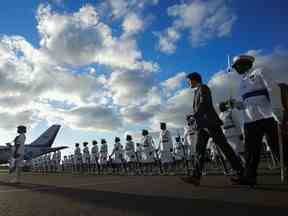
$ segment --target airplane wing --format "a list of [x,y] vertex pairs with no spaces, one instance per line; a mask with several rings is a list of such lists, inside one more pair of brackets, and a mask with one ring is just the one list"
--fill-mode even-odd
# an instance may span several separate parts
[[10,147],[6,146],[0,146],[0,152],[5,151],[10,151],[12,149]]
[[67,146],[63,146],[59,147],[49,148],[48,152],[47,153],[55,152],[61,150],[66,149],[69,147]]

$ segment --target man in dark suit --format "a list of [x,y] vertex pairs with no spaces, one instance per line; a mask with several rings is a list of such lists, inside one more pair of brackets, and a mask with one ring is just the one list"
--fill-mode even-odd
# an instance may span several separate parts
[[205,162],[205,155],[208,139],[211,137],[215,143],[221,150],[231,164],[232,168],[236,171],[239,176],[243,173],[243,167],[240,160],[236,155],[232,148],[228,143],[223,133],[221,126],[223,124],[216,112],[214,108],[210,88],[206,85],[202,84],[202,79],[200,74],[196,73],[191,73],[186,77],[189,85],[194,91],[194,98],[193,102],[192,111],[187,117],[188,121],[194,120],[194,127],[198,134],[196,144],[196,154],[195,169],[193,175],[189,177],[183,178],[185,182],[193,184],[197,186],[200,182],[202,174],[202,170]]

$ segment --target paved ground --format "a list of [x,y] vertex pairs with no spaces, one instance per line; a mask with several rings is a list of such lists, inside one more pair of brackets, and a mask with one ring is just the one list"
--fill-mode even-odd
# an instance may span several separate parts
[[126,215],[131,215],[135,216],[142,215],[193,215],[197,214],[206,215],[230,215],[234,216],[241,215],[282,215],[288,215],[288,185],[281,184],[279,180],[279,176],[273,175],[260,176],[260,185],[253,189],[246,187],[232,186],[226,177],[222,176],[208,176],[203,179],[203,184],[199,187],[194,187],[184,183],[177,177],[167,176],[136,177],[114,176],[99,177],[95,176],[61,175],[56,174],[52,175],[25,174],[23,177],[23,183],[19,185],[12,185],[7,183],[8,178],[7,174],[0,174],[0,216],[49,216],[55,216],[59,215],[63,216]]

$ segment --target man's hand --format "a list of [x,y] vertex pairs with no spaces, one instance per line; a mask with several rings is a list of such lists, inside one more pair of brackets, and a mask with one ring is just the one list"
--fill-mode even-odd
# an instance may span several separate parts
[[232,106],[232,108],[235,108],[239,110],[243,110],[244,109],[244,105],[242,101],[238,101],[235,99],[231,99],[230,102]]

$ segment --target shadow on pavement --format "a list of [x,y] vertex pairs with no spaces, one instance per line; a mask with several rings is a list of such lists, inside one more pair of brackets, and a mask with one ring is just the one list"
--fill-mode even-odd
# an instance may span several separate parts
[[282,213],[287,212],[288,208],[272,207],[257,205],[219,201],[200,199],[177,198],[158,196],[150,196],[133,194],[116,192],[102,191],[90,189],[72,188],[26,183],[16,185],[0,181],[0,185],[12,187],[18,189],[25,189],[34,192],[59,196],[76,201],[81,203],[90,204],[96,207],[118,209],[126,211],[143,212],[148,215],[172,215],[176,216],[183,215],[190,215],[198,213],[202,215],[216,215],[226,213],[233,214],[233,216],[244,215],[252,215],[256,214],[267,215]]

